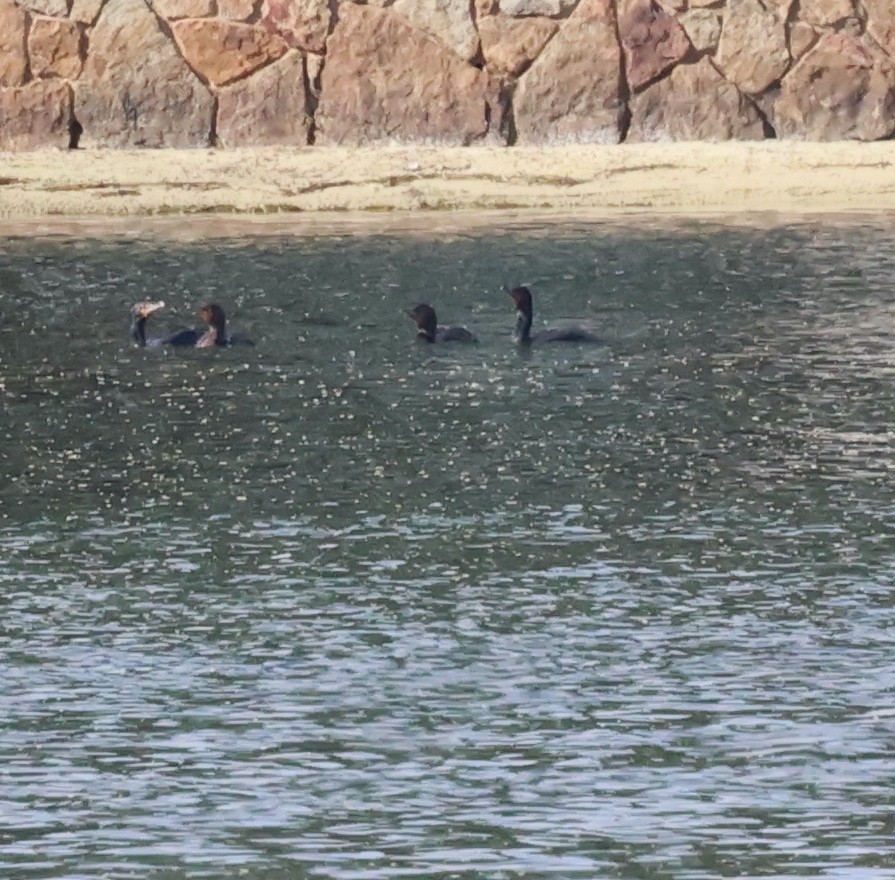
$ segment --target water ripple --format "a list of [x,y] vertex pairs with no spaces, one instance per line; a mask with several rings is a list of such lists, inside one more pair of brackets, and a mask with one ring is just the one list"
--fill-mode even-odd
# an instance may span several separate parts
[[[888,285],[895,259],[886,229],[873,223],[775,228],[530,227],[470,236],[279,237],[163,246],[149,241],[9,240],[0,264],[4,317],[0,328],[0,661],[0,874],[25,878],[238,877],[544,877],[895,876],[891,861],[893,550],[891,306]],[[163,290],[175,323],[188,321],[198,295],[226,300],[236,326],[260,342],[250,353],[135,351],[126,342],[129,303]],[[606,346],[518,354],[509,340],[512,318],[499,284],[523,279],[534,283],[545,320],[584,318],[601,326]],[[424,297],[476,330],[481,345],[454,350],[415,345],[403,309]]]

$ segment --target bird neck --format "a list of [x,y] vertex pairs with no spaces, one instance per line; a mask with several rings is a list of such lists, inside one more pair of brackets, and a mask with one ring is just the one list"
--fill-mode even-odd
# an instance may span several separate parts
[[209,327],[195,343],[195,348],[208,348],[222,343],[219,337],[217,329],[214,327]]
[[139,315],[134,317],[131,327],[131,333],[132,337],[139,346],[145,347],[146,343],[145,327],[147,318]]
[[532,315],[521,311],[518,314],[514,335],[518,342],[529,342],[532,323]]
[[212,347],[218,345],[225,345],[227,338],[225,321],[216,321],[209,324],[207,329],[196,343],[196,348],[203,348]]

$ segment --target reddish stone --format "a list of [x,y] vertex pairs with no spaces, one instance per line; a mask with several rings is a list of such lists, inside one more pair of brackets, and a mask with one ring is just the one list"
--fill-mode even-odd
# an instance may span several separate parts
[[895,129],[895,73],[891,59],[868,39],[827,32],[782,80],[780,94],[775,105],[775,122],[778,135],[788,138],[821,141],[854,139],[870,141],[890,137]]
[[80,145],[120,146],[206,146],[210,140],[213,109],[213,98],[190,69],[143,0],[108,0],[90,36],[90,47],[81,77],[75,82],[75,115],[84,130]]
[[30,83],[22,87],[0,88],[0,150],[31,150],[50,147],[67,148],[70,140],[69,128],[71,120],[71,87],[60,79]]
[[81,25],[66,19],[35,18],[32,22],[28,38],[28,49],[32,74],[38,78],[57,77],[71,79],[76,79],[81,72],[83,61],[81,54]]
[[623,105],[621,98],[621,54],[617,39],[613,0],[583,0],[519,82],[514,103],[514,113],[519,143],[617,143],[620,137]]
[[340,9],[340,19],[328,42],[326,60],[321,77],[321,93],[316,115],[317,143],[330,144],[350,143],[429,142],[458,145],[498,138],[501,116],[498,84],[484,71],[464,62],[443,44],[409,25],[403,18],[388,9],[380,10],[367,6],[344,4]]
[[0,86],[16,86],[24,84],[28,65],[25,48],[26,14],[11,0],[0,0]]
[[504,76],[517,77],[527,69],[558,30],[559,24],[554,20],[541,17],[513,18],[497,15],[478,20],[478,28],[485,63],[489,71]]
[[626,75],[630,89],[637,91],[656,79],[682,60],[690,50],[691,45],[686,33],[680,23],[652,0],[625,0],[622,6],[618,24],[619,34],[624,51]]
[[264,0],[261,10],[261,25],[284,40],[291,47],[319,53],[324,51],[331,20],[331,13],[328,0]]
[[218,97],[217,135],[222,146],[229,147],[272,145],[296,146],[308,144],[309,120],[306,111],[305,75],[302,54],[293,50],[279,60],[253,75],[221,90]]
[[212,19],[183,19],[171,23],[171,29],[184,56],[192,68],[208,81],[217,86],[221,86],[240,78],[282,57],[289,48],[282,38],[262,28],[237,22],[229,22]]
[[755,106],[716,70],[709,60],[704,58],[695,64],[680,64],[670,74],[630,100],[631,120],[626,140],[633,142],[652,141],[714,141],[734,139],[745,140],[762,139],[763,125]]

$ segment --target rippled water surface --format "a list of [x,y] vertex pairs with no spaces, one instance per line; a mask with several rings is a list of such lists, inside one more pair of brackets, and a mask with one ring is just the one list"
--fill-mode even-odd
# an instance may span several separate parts
[[[895,877],[895,541],[895,293],[895,253],[887,217],[779,225],[503,223],[466,232],[336,231],[179,240],[145,230],[141,235],[8,237],[0,242],[0,873],[2,878],[556,878]],[[156,332],[193,324],[196,305],[215,298],[257,346],[190,352],[133,348],[127,335],[129,305],[146,297],[166,299]],[[541,323],[579,319],[601,333],[603,345],[515,349],[512,310],[501,284],[532,283]],[[406,310],[422,299],[480,336],[474,347],[416,345]]]

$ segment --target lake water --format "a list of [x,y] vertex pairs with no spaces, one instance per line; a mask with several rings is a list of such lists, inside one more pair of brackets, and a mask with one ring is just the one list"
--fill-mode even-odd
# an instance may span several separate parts
[[[2,878],[540,878],[895,877],[895,433],[895,252],[888,217],[749,224],[507,221],[428,232],[332,226],[320,234],[262,227],[251,236],[172,237],[148,225],[126,234],[7,236],[0,243],[0,870]],[[214,298],[257,346],[207,351],[137,350],[127,336],[130,304],[151,296],[169,303],[153,320],[157,333],[196,323],[195,307]],[[501,285],[525,282],[535,290],[538,325],[581,320],[599,331],[604,345],[515,349],[513,312]],[[406,309],[428,300],[446,322],[466,323],[481,339],[474,347],[417,345]]]

